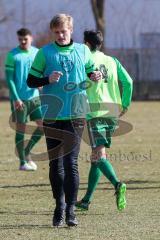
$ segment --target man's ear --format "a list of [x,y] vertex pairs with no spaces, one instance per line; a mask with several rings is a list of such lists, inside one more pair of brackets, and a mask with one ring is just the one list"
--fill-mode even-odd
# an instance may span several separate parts
[[90,48],[91,48],[91,44],[90,43],[86,41],[85,44]]
[[71,34],[73,33],[73,27],[70,28]]

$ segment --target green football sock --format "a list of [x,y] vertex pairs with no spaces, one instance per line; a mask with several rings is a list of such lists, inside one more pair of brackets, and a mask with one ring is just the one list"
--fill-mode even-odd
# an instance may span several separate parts
[[119,181],[117,177],[113,167],[111,163],[110,163],[108,159],[102,158],[100,158],[97,163],[97,165],[104,175],[114,186],[115,188],[117,185],[117,184]]
[[20,162],[20,165],[24,165],[26,161],[25,160],[24,142],[24,133],[16,132],[15,140],[16,148]]
[[92,163],[91,165],[89,174],[88,179],[88,186],[87,191],[84,197],[83,198],[84,201],[89,202],[91,201],[92,197],[97,185],[102,174],[101,170],[99,168],[96,163]]
[[25,156],[28,156],[30,152],[35,145],[41,138],[43,135],[42,129],[41,131],[38,127],[33,133],[31,138],[28,143],[25,149]]

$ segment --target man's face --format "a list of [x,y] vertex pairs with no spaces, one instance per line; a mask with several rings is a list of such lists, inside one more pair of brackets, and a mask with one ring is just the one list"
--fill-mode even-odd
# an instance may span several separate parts
[[69,28],[67,25],[63,24],[63,25],[56,27],[52,28],[52,30],[51,30],[53,34],[54,39],[58,44],[62,46],[65,45],[69,44],[71,40],[72,28]]
[[28,50],[30,47],[33,39],[31,35],[27,35],[25,36],[18,36],[19,45],[21,49],[26,50]]

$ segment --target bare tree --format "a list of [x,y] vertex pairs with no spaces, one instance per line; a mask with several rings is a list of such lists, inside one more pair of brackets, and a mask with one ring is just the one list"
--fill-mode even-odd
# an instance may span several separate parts
[[4,11],[5,13],[3,4],[2,0],[0,0],[0,23],[6,22],[8,19],[9,18],[5,15]]
[[[104,12],[104,8],[105,0],[91,0],[91,4],[93,12],[95,18],[96,26],[97,30],[100,30],[102,33],[104,37],[105,34],[105,27]],[[103,44],[102,49],[104,49],[104,45]]]

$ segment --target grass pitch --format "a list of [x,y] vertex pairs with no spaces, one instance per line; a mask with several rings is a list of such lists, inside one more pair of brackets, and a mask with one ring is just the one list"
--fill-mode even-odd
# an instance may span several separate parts
[[[100,240],[160,240],[160,164],[159,160],[160,152],[160,102],[133,102],[129,112],[122,118],[133,125],[133,130],[128,134],[113,138],[113,143],[111,148],[108,153],[120,179],[127,183],[127,208],[122,212],[117,212],[113,188],[103,176],[94,195],[89,211],[85,212],[77,211],[77,215],[79,222],[78,228],[66,228],[56,229],[52,228],[51,223],[54,203],[48,178],[48,161],[39,158],[39,153],[46,152],[44,137],[35,148],[33,157],[38,165],[38,171],[34,172],[24,172],[18,171],[18,160],[16,159],[14,145],[14,131],[9,126],[8,120],[10,112],[9,102],[0,102],[0,131],[1,135],[0,142],[0,239],[5,240],[51,240],[55,239],[60,240],[64,239],[83,240],[99,239]],[[82,140],[81,150],[79,158],[80,180],[79,199],[84,195],[87,184],[87,177],[90,164],[89,159],[90,147]]]

